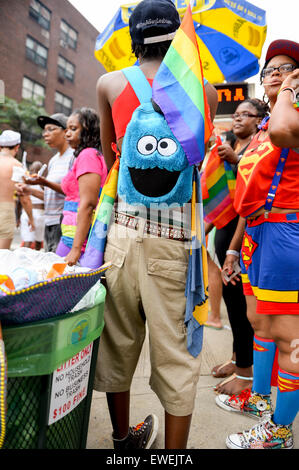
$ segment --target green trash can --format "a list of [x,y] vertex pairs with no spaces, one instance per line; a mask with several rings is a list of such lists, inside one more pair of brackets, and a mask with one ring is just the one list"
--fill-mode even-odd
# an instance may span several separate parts
[[6,431],[3,449],[85,449],[86,445],[90,410],[98,348],[101,333],[104,326],[104,307],[106,290],[101,284],[96,295],[95,305],[91,308],[59,316],[52,319],[22,325],[3,327],[3,336],[6,352],[8,369]]

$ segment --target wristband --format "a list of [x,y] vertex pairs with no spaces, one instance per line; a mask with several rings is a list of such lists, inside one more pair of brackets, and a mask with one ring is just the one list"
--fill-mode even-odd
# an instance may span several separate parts
[[296,98],[296,94],[294,89],[290,87],[283,87],[281,88],[280,88],[277,94],[277,97],[281,92],[286,91],[291,91],[293,100],[293,103],[296,103],[297,99]]
[[237,257],[241,256],[240,255],[240,253],[238,251],[234,250],[227,250],[226,253],[226,255],[233,255]]

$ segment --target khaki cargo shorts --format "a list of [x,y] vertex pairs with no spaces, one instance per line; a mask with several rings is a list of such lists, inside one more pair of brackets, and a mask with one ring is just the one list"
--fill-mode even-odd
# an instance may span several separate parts
[[145,337],[145,322],[148,329],[151,367],[150,386],[157,395],[166,411],[174,416],[185,416],[192,413],[200,371],[200,354],[196,359],[187,352],[187,339],[184,321],[186,299],[184,295],[188,261],[188,250],[185,242],[155,237],[146,233],[144,229],[145,219],[139,219],[138,229],[132,229],[112,223],[109,233],[105,254],[105,261],[112,261],[112,267],[106,271],[106,280],[107,294],[105,306],[105,325],[100,341],[94,388],[102,392],[121,392],[129,390]]
[[0,239],[13,239],[16,225],[15,208],[15,203],[13,202],[0,202]]

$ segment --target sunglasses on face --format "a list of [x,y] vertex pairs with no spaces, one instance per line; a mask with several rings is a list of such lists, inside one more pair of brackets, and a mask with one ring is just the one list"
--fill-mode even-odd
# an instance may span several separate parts
[[296,69],[297,68],[295,65],[291,64],[283,64],[278,67],[269,67],[263,70],[262,69],[261,75],[263,78],[271,76],[274,71],[277,70],[278,70],[280,74],[289,73]]

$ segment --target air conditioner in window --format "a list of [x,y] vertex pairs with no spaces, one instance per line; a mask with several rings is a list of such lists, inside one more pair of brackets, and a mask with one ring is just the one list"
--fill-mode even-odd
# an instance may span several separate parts
[[69,48],[68,47],[67,41],[66,43],[64,40],[60,39],[60,46],[65,48]]
[[38,72],[41,76],[46,77],[47,73],[47,72],[44,68],[40,68],[39,66],[38,71]]
[[50,37],[50,35],[49,31],[45,30],[47,29],[42,28],[41,30],[41,34],[47,39],[51,38]]

